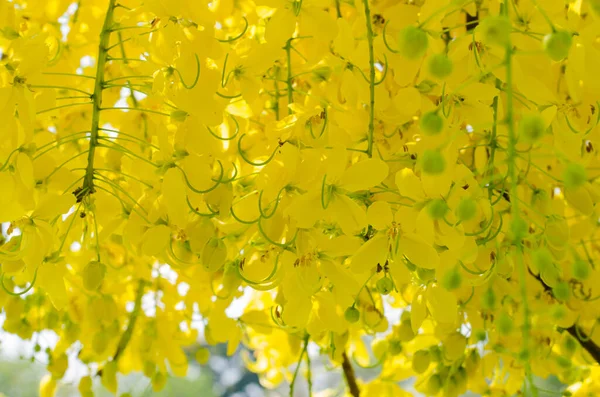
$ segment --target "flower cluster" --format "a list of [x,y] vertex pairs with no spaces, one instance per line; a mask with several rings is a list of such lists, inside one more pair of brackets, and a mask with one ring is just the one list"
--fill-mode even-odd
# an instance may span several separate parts
[[[600,144],[600,0],[214,0],[0,0],[0,221],[5,225],[0,243],[0,305],[6,316],[3,329],[36,342],[42,330],[52,330],[60,337],[57,345],[46,350],[50,375],[41,383],[41,396],[52,396],[74,353],[90,372],[79,383],[80,394],[91,397],[92,378],[99,377],[108,391],[118,392],[117,372],[143,371],[158,392],[169,376],[186,374],[189,346],[196,344],[199,328],[209,344],[227,343],[229,355],[244,345],[247,365],[267,388],[294,382],[304,366],[311,385],[309,343],[344,374],[350,396],[402,396],[399,381],[416,376],[415,389],[427,395],[457,396],[469,390],[482,395],[501,396],[534,391],[533,377],[557,376],[575,396],[597,393],[600,332],[594,332],[599,318],[600,274],[595,268],[600,249],[596,236],[600,219],[600,162],[596,151]],[[379,376],[366,382],[355,377],[352,367],[381,366]],[[228,315],[227,309],[243,294],[250,300],[239,317]],[[204,364],[208,351],[200,349],[195,358]]]

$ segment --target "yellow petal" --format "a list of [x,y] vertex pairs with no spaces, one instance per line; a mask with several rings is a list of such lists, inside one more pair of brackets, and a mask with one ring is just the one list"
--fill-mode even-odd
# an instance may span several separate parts
[[393,219],[393,215],[390,207],[388,203],[384,201],[377,201],[370,206],[367,210],[367,217],[368,223],[378,230],[383,230],[390,227],[392,223]]
[[413,234],[406,234],[401,236],[398,247],[399,252],[403,253],[411,262],[417,266],[428,269],[436,269],[439,265],[440,259],[436,250],[430,245],[425,242],[419,235]]
[[420,179],[415,175],[412,169],[408,168],[404,168],[397,173],[395,177],[395,181],[399,191],[401,195],[411,198],[418,201],[423,199],[425,196]]
[[341,187],[350,191],[365,190],[377,185],[383,181],[387,177],[389,170],[388,164],[379,159],[373,158],[372,159],[364,160],[353,165],[345,171],[340,180],[340,187]]
[[165,174],[163,178],[162,188],[162,192],[170,222],[182,228],[187,224],[187,215],[189,211],[186,198],[186,186],[184,182],[180,171],[174,168],[170,168]]
[[422,290],[414,295],[411,304],[411,328],[416,335],[417,333],[426,317],[427,317],[427,311],[426,300]]
[[437,322],[445,324],[453,324],[456,320],[458,307],[456,299],[453,293],[449,292],[437,285],[432,285],[427,289],[426,294],[427,306],[432,316]]
[[332,201],[328,209],[331,213],[334,219],[340,226],[343,232],[348,235],[353,235],[358,233],[367,226],[367,220],[366,211],[354,201],[345,195],[337,195]]
[[147,230],[143,237],[142,242],[141,250],[143,254],[150,255],[157,255],[161,253],[166,248],[169,243],[171,229],[165,225],[157,225]]
[[388,237],[384,234],[378,234],[362,245],[361,247],[352,258],[351,270],[355,273],[360,274],[371,270],[379,264],[383,266],[388,256]]

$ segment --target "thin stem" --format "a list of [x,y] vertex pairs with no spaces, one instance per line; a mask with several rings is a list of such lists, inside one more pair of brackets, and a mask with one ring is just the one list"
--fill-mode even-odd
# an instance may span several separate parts
[[51,176],[61,169],[62,167],[71,161],[87,153],[89,151],[87,150],[79,153],[78,153],[65,161],[53,170],[45,179],[47,182],[51,177]]
[[[135,26],[125,26],[110,28],[106,30],[107,32],[112,33],[110,32],[115,32],[132,29],[145,29],[149,27],[147,26],[133,25]],[[111,2],[111,14],[114,9],[115,8],[113,4],[115,2]],[[104,28],[103,31],[105,31]]]
[[57,251],[59,253],[61,252],[63,248],[69,233],[73,225],[74,221],[77,217],[77,213],[79,212],[81,206],[81,202],[77,208],[71,215],[72,218],[68,226],[64,236],[59,247]]
[[88,95],[90,97],[92,97],[92,94],[83,90],[66,86],[43,85],[42,85],[29,85],[30,88],[39,88],[43,89],[47,88],[49,89],[68,90],[78,92]]
[[304,345],[299,358],[297,364],[290,386],[290,397],[294,397],[294,393],[295,383],[302,361],[304,355],[307,354],[307,350],[309,339],[309,335],[307,334],[304,339]]
[[137,206],[141,208],[146,214],[148,213],[130,194],[124,189],[117,184],[109,178],[103,175],[96,172],[95,173],[95,180],[106,183],[110,186],[117,190],[130,199],[133,204],[132,208],[136,207]]
[[121,172],[123,171],[118,170],[103,168],[95,168],[95,171],[101,171],[115,173],[131,179],[136,181],[152,189],[152,185],[143,181],[138,178],[127,173]]
[[373,40],[374,35],[373,33],[369,0],[363,0],[365,13],[367,32],[367,39],[369,51],[369,91],[370,95],[369,114],[368,140],[367,155],[370,159],[372,157],[374,134],[374,123],[375,89],[375,66]]
[[117,133],[118,135],[122,135],[130,138],[138,140],[141,144],[147,145],[157,150],[160,150],[159,147],[143,139],[131,134],[125,133],[121,131],[112,129],[100,128],[99,129],[99,130],[108,132]]
[[[306,358],[307,374],[306,374],[308,386],[308,393],[309,397],[312,397],[312,388],[313,390],[312,379],[311,361],[309,353],[307,350],[306,354]],[[308,340],[307,338],[306,344],[308,345]]]
[[[555,26],[552,21],[551,19],[546,12],[539,4],[537,0],[532,0],[532,2],[546,21],[551,28],[554,33],[556,30]],[[515,11],[516,9],[516,4],[515,6]]]
[[86,75],[74,73],[68,73],[48,72],[44,72],[41,74],[48,75],[67,76],[74,77],[78,77],[90,79],[95,79],[95,77],[93,76]]
[[41,114],[56,110],[63,108],[85,105],[91,105],[94,103],[92,102],[84,102],[82,103],[73,103],[61,105],[46,109],[36,112],[36,114]]
[[[135,296],[134,305],[133,309],[129,317],[128,325],[121,337],[118,344],[117,349],[115,353],[112,358],[112,362],[117,362],[127,347],[131,339],[137,320],[139,316],[142,311],[142,299],[144,294],[144,290],[146,283],[144,280],[139,280],[138,287]],[[102,371],[101,369],[96,375],[101,375]],[[111,3],[115,1],[111,0]]]
[[[106,51],[109,51],[115,48],[120,46],[120,45],[125,43],[131,41],[133,37],[140,36],[148,35],[157,31],[159,30],[157,29],[153,29],[153,30],[141,33],[138,34],[131,37],[129,37],[110,46],[106,48]],[[119,6],[118,4],[115,8],[118,6]]]
[[90,139],[88,157],[88,161],[86,173],[83,184],[82,190],[82,194],[89,194],[94,192],[94,159],[96,147],[99,145],[98,139],[99,133],[100,112],[102,103],[102,94],[104,82],[104,71],[108,56],[107,48],[110,38],[110,28],[113,22],[113,15],[116,0],[109,0],[108,8],[100,36],[100,41],[97,60],[97,67],[93,98],[94,107],[93,108]]
[[100,245],[99,241],[98,224],[98,219],[96,215],[95,211],[93,211],[93,220],[95,229],[94,233],[95,233],[96,246],[97,256],[97,261],[101,263]]
[[115,61],[134,62],[146,62],[147,60],[145,59],[135,58],[109,57],[106,59],[109,61]]
[[106,142],[110,142],[111,144],[116,146],[109,146],[105,144],[100,143],[96,146],[100,146],[105,147],[108,149],[115,150],[143,161],[157,168],[160,166],[147,159],[132,152],[128,149],[112,141],[104,141]]
[[165,113],[149,109],[134,108],[128,107],[106,107],[108,108],[104,108],[98,109],[102,111],[109,110],[122,110],[133,111],[137,111],[145,113],[149,113],[170,117],[170,114]]
[[105,84],[112,83],[110,82],[121,80],[141,79],[151,79],[152,77],[153,76],[143,75],[132,75],[130,76],[123,76],[110,79],[105,81]]
[[288,108],[288,115],[293,114],[293,110],[288,106],[294,102],[293,93],[292,75],[291,60],[291,45],[292,39],[289,39],[287,42],[285,47],[287,64],[287,77],[286,82],[287,86]]

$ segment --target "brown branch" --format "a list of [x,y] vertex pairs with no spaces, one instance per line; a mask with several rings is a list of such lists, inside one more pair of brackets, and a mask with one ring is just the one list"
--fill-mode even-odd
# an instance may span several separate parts
[[[584,349],[593,357],[596,362],[600,364],[600,347],[591,340],[591,336],[589,336],[583,331],[577,329],[577,323],[568,328],[559,328],[561,332],[564,331],[568,332],[571,336],[577,340],[583,349]],[[544,291],[548,293],[552,296],[554,296],[553,293],[552,288],[546,284],[544,282],[539,275],[535,275],[529,268],[528,270],[529,274],[542,284]]]
[[583,331],[576,329],[577,325],[576,323],[570,327],[565,329],[569,334],[577,340],[580,344],[594,359],[598,363],[600,363],[600,347],[593,342],[590,337]]
[[354,370],[345,352],[341,354],[343,359],[342,363],[342,367],[345,379],[349,389],[350,389],[350,394],[354,397],[360,397],[360,391],[356,381]]

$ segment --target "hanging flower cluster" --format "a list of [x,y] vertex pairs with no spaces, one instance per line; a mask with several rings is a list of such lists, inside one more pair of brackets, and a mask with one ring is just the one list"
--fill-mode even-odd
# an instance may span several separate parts
[[[90,396],[94,377],[113,393],[118,393],[117,373],[143,371],[157,392],[171,375],[184,376],[188,365],[187,346],[195,345],[200,328],[209,344],[227,343],[229,355],[243,345],[248,368],[257,373],[266,388],[289,382],[292,396],[297,376],[310,376],[309,343],[343,373],[351,396],[406,396],[398,382],[416,376],[415,389],[426,395],[457,396],[469,390],[480,395],[501,396],[536,392],[533,378],[555,375],[577,396],[596,395],[600,384],[600,331],[594,332],[600,316],[600,282],[598,230],[600,219],[600,164],[596,148],[600,147],[600,0],[85,0],[0,0],[0,220],[4,225],[0,246],[0,305],[5,315],[4,330],[37,343],[40,331],[52,330],[60,337],[55,347],[46,349],[49,374],[40,385],[41,396],[52,396],[74,356],[89,369],[78,385],[82,396]],[[353,367],[380,367],[379,376],[367,381],[353,375]],[[240,317],[230,316],[226,310],[243,294],[250,298]],[[195,359],[205,364],[208,350],[199,349]]]

